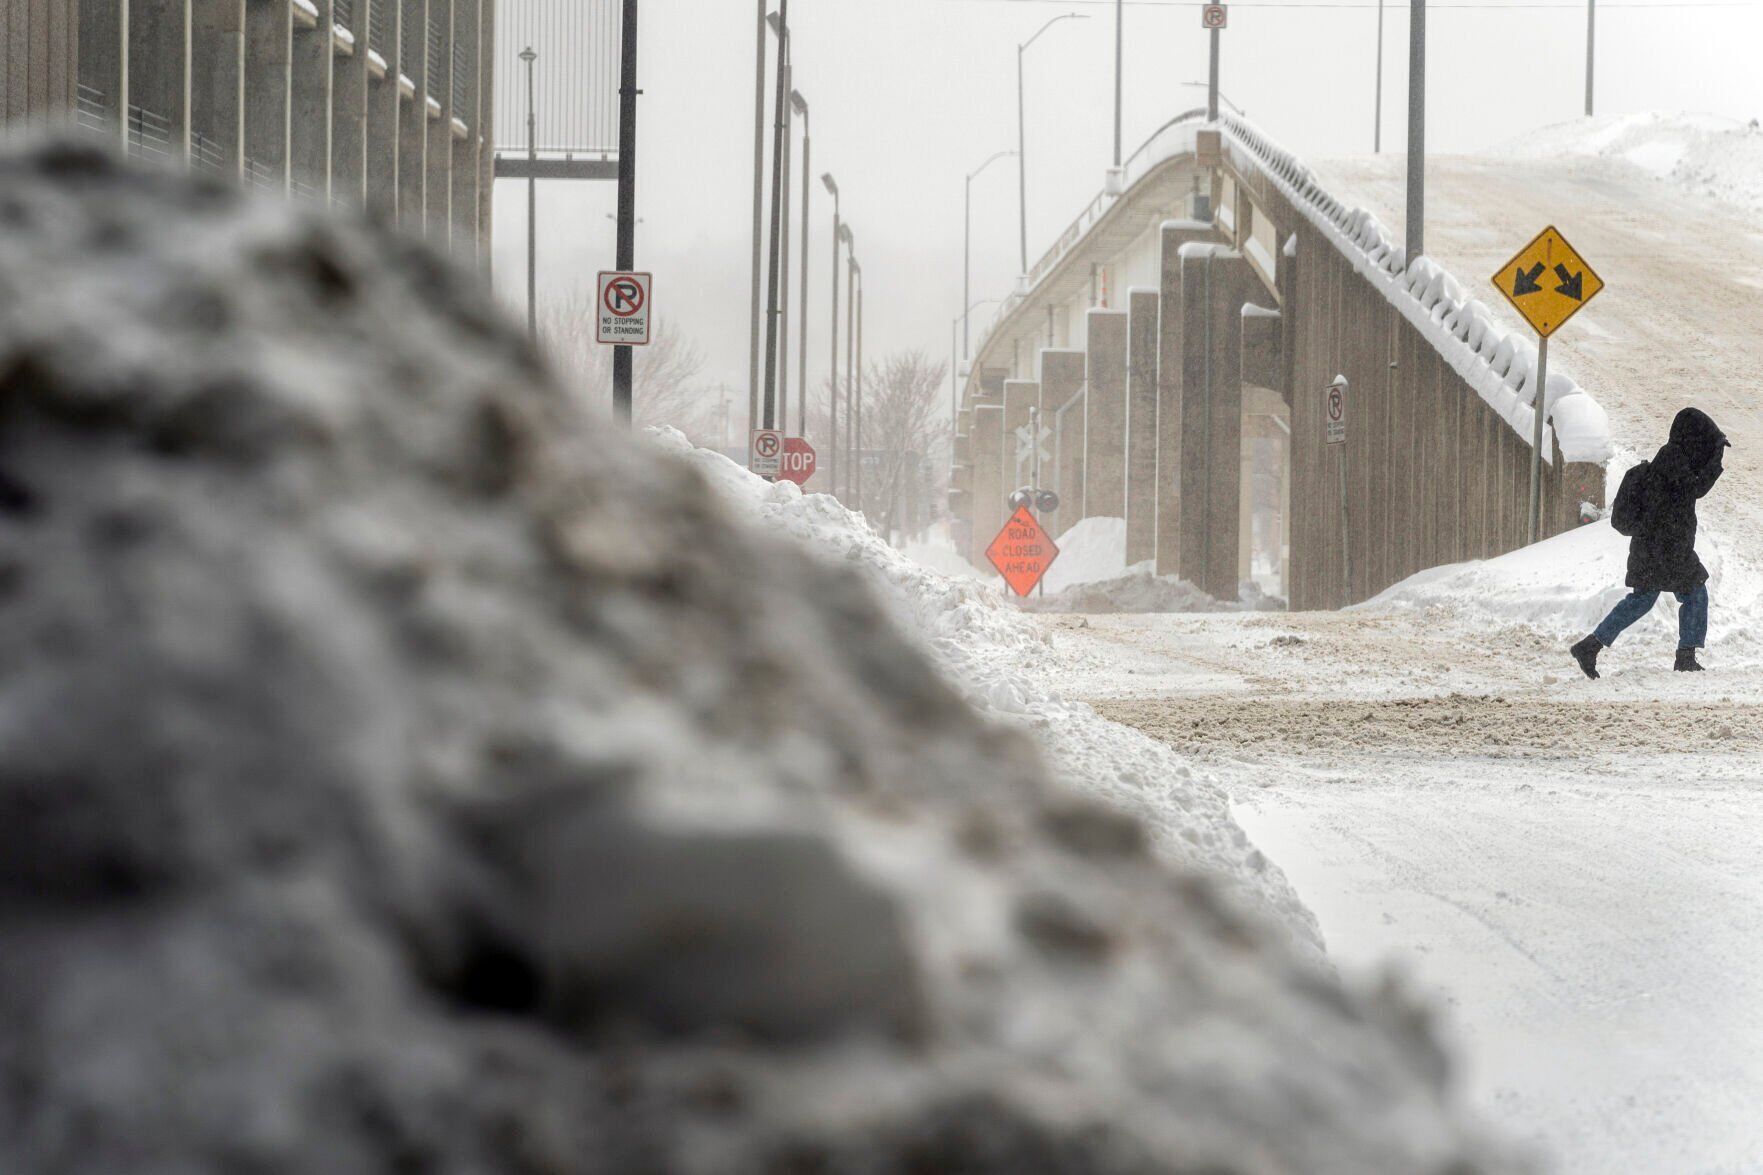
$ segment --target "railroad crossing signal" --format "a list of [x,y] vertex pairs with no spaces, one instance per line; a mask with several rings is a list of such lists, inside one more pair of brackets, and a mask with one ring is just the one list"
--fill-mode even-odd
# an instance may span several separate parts
[[1025,597],[1033,590],[1059,553],[1057,546],[1026,506],[1019,506],[986,550],[987,558],[1000,573],[1015,594]]
[[1044,462],[1050,462],[1054,459],[1044,446],[1044,442],[1053,436],[1052,430],[1043,426],[1039,428],[1039,436],[1035,436],[1033,427],[1025,424],[1014,431],[1017,441],[1016,461],[1020,464],[1033,458],[1038,446],[1040,459]]
[[1604,282],[1554,227],[1550,225],[1494,275],[1493,283],[1543,339],[1547,338],[1604,288]]

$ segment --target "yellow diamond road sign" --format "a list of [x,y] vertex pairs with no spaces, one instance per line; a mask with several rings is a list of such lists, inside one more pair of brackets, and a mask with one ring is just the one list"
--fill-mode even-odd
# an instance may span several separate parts
[[1493,282],[1541,336],[1548,337],[1604,288],[1604,283],[1557,230],[1550,225],[1494,275]]

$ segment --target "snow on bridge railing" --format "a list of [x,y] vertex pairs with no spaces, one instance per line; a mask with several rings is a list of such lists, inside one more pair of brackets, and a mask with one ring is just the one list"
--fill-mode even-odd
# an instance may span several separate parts
[[1205,121],[1206,111],[1201,107],[1176,115],[1152,133],[1128,158],[1121,168],[1122,179],[1118,187],[1105,186],[1059,235],[1025,276],[1019,276],[1013,290],[1000,304],[989,323],[979,335],[974,353],[980,353],[993,332],[1052,270],[1091,230],[1106,212],[1151,169],[1172,157],[1193,152],[1195,133]]
[[[1226,143],[1237,149],[1239,169],[1246,164],[1267,175],[1286,196],[1423,335],[1447,362],[1528,445],[1534,430],[1536,347],[1527,337],[1500,326],[1484,303],[1468,298],[1457,280],[1426,256],[1405,265],[1404,252],[1376,217],[1364,209],[1349,208],[1325,190],[1310,168],[1240,116],[1224,114],[1217,123]],[[1093,229],[1104,214],[1150,170],[1174,156],[1195,151],[1195,134],[1205,123],[1205,111],[1193,109],[1175,117],[1154,132],[1126,161],[1119,186],[1101,192],[1059,237],[1004,301],[979,338],[976,354],[1053,267]],[[1544,459],[1551,461],[1555,442],[1568,462],[1604,463],[1614,456],[1608,421],[1603,409],[1568,376],[1558,372],[1547,377]]]
[[[1240,117],[1226,115],[1219,120],[1225,140],[1278,185],[1295,208],[1338,247],[1362,274],[1409,320],[1448,363],[1528,445],[1533,434],[1537,351],[1530,338],[1499,325],[1483,302],[1469,298],[1455,277],[1424,255],[1406,265],[1403,250],[1374,215],[1363,209],[1349,209],[1325,190],[1307,166]],[[1567,375],[1556,372],[1547,377],[1543,458],[1552,462],[1553,439],[1567,462],[1605,463],[1614,452],[1605,411]]]

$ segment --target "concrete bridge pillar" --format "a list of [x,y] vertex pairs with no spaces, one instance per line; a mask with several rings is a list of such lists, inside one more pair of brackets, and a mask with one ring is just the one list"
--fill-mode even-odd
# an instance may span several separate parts
[[427,38],[430,0],[400,0],[402,12],[399,58],[392,68],[411,81],[411,94],[402,98],[399,132],[399,224],[408,232],[421,233],[426,213],[428,180],[428,117],[427,100],[429,92]]
[[[115,144],[122,145],[128,99],[128,61],[129,7],[127,3],[98,4],[82,3],[78,7],[77,48],[77,84],[87,88],[89,98],[103,114],[106,133]],[[8,85],[0,88],[0,104],[4,104],[5,89],[22,85],[23,77],[12,65],[8,70]]]
[[202,166],[236,179],[242,175],[244,144],[245,0],[195,0],[193,9],[191,102],[193,127],[192,146]]
[[[453,78],[454,62],[448,54],[433,55],[426,72],[426,96],[440,106],[426,105],[428,144],[424,234],[432,239],[447,242],[451,221]],[[450,45],[455,0],[427,0],[429,24],[445,45]]]
[[255,185],[286,193],[289,177],[293,16],[291,0],[251,0],[246,9],[245,145],[247,180]]
[[314,199],[329,199],[331,188],[331,155],[333,116],[333,0],[314,0],[319,15],[311,29],[297,21],[293,41],[293,105],[291,121],[290,166],[292,181],[298,193]]
[[140,109],[132,139],[148,157],[181,161],[189,158],[191,81],[189,65],[192,29],[190,0],[132,0],[129,9],[129,103]]
[[1085,403],[1083,500],[1079,517],[1125,517],[1127,311],[1095,308],[1087,312],[1087,394]]
[[368,47],[387,63],[383,74],[376,77],[370,63],[366,97],[366,199],[369,210],[389,223],[396,221],[400,176],[400,125],[403,108],[399,84],[403,3],[394,2],[384,6],[385,21],[371,24]]
[[1290,407],[1280,388],[1284,381],[1281,312],[1246,303],[1242,308],[1240,365],[1243,409],[1242,429],[1243,441],[1239,498],[1238,582],[1253,580],[1258,560],[1267,562],[1283,595],[1287,589],[1286,553],[1289,548]]
[[1003,430],[1004,405],[1001,396],[989,396],[982,393],[973,404],[972,463],[972,528],[969,561],[982,570],[988,566],[985,550],[1003,524],[1005,517]]
[[1160,576],[1180,573],[1182,432],[1183,428],[1183,292],[1180,250],[1186,244],[1217,239],[1211,224],[1190,220],[1164,221],[1160,229],[1160,276],[1157,340],[1157,426],[1155,542],[1156,571]]
[[1251,290],[1259,288],[1258,280],[1241,254],[1217,245],[1195,244],[1181,248],[1183,292],[1183,440],[1180,472],[1182,509],[1178,574],[1219,600],[1235,600],[1238,595],[1238,552],[1241,463],[1242,384],[1240,375],[1242,306]]
[[1127,400],[1125,474],[1126,562],[1129,566],[1154,558],[1156,549],[1158,369],[1158,292],[1154,289],[1132,288],[1128,295]]
[[353,38],[352,49],[337,56],[333,64],[334,77],[333,118],[331,145],[332,194],[335,199],[352,207],[362,207],[366,200],[367,160],[367,111],[369,84],[369,64],[368,57],[370,0],[358,0],[346,28]]
[[1017,430],[1029,426],[1031,407],[1038,408],[1041,402],[1041,385],[1036,381],[1013,379],[1005,381],[1003,388],[1004,401],[1003,438],[1004,491],[1006,496],[1015,489],[1030,484],[1033,473],[1032,461],[1024,461],[1019,464],[1016,459],[1018,448]]
[[1043,482],[1058,493],[1062,503],[1047,521],[1050,528],[1058,534],[1081,518],[1083,437],[1082,430],[1084,382],[1087,354],[1079,349],[1040,349],[1038,357],[1043,425],[1055,434],[1045,444],[1054,457],[1051,467],[1043,466]]

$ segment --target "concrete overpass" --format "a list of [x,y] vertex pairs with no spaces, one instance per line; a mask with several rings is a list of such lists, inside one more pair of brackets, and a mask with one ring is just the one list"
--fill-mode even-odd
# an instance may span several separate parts
[[[1090,517],[1125,517],[1129,564],[1147,560],[1227,600],[1250,578],[1302,609],[1331,608],[1364,599],[1425,566],[1499,554],[1525,543],[1535,380],[1533,343],[1506,328],[1451,275],[1424,256],[1409,264],[1375,216],[1337,200],[1305,165],[1240,117],[1208,123],[1197,110],[1174,118],[1145,142],[1021,280],[980,340],[963,382],[950,486],[957,531],[975,562],[1004,519],[1008,492],[1026,481],[1013,434],[1036,409],[1053,433],[1054,459],[1041,481],[1061,495],[1055,532]],[[1565,375],[1550,375],[1545,401],[1543,534],[1578,526],[1585,505],[1601,506],[1611,442],[1603,410]],[[1348,379],[1347,441],[1326,443],[1326,390],[1337,374]]]

